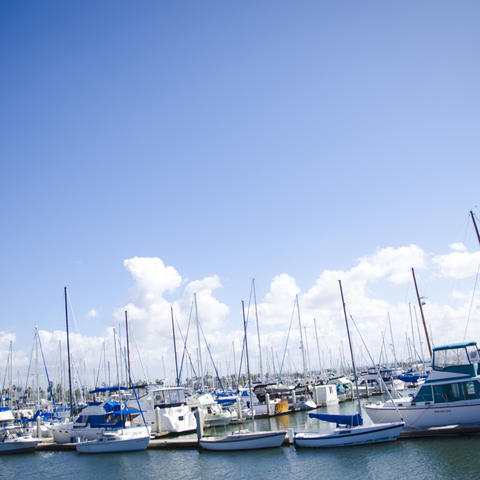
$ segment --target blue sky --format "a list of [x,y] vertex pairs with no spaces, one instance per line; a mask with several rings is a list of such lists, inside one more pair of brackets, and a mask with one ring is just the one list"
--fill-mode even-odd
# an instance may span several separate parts
[[[81,334],[96,335],[112,322],[114,312],[131,300],[132,278],[122,262],[133,257],[158,257],[176,269],[185,281],[218,275],[222,286],[214,295],[231,310],[224,320],[224,330],[239,328],[239,301],[248,295],[250,278],[256,276],[259,297],[264,298],[275,275],[291,274],[302,291],[309,290],[323,270],[350,270],[361,256],[374,254],[379,249],[417,244],[426,252],[445,255],[451,242],[463,241],[472,252],[478,249],[466,216],[478,203],[480,132],[479,2],[408,1],[404,2],[249,1],[21,2],[4,0],[0,6],[0,174],[1,262],[2,266],[0,331],[16,333],[18,346],[27,348],[36,323],[46,331],[63,328],[63,285],[69,286]],[[99,314],[93,318],[86,316],[92,308]]]

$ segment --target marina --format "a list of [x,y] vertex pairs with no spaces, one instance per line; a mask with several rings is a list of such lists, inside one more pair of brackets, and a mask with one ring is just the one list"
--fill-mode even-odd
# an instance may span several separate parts
[[219,1],[163,0],[122,1],[6,0],[0,3],[1,86],[0,91],[0,266],[0,480],[460,480],[480,480],[480,135],[480,64],[478,60],[480,3],[425,0],[403,2],[306,0]]

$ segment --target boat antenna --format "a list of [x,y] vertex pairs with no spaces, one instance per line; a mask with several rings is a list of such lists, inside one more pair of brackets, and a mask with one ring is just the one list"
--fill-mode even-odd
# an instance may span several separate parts
[[339,284],[340,290],[345,321],[348,339],[351,357],[353,371],[357,397],[358,401],[358,413],[361,414],[361,404],[358,385],[358,381],[356,371],[352,346],[349,327],[344,298],[341,280],[339,280]]
[[419,292],[417,284],[414,269],[412,266],[412,273],[418,302],[422,320],[423,324],[429,352],[431,358],[433,355],[428,332],[424,316],[421,298],[419,294]]
[[69,390],[70,412],[70,418],[74,417],[73,416],[73,396],[72,387],[71,364],[70,346],[69,337],[69,328],[68,309],[68,305],[67,288],[65,285],[64,290],[65,310],[66,322],[66,326],[67,348],[68,374],[69,384]]

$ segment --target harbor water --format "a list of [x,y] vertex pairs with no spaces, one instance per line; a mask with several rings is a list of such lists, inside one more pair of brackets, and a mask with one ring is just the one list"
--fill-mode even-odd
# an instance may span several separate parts
[[[235,452],[200,452],[195,449],[167,450],[159,449],[119,454],[79,455],[74,452],[41,452],[0,457],[0,478],[8,479],[33,477],[37,479],[86,478],[106,480],[133,479],[139,480],[156,479],[176,480],[191,479],[239,479],[251,480],[256,478],[327,479],[355,478],[376,479],[388,478],[403,479],[471,479],[480,478],[480,435],[442,438],[402,439],[391,443],[344,448],[324,449],[296,449],[292,446],[266,450]],[[255,421],[257,429],[292,429],[296,431],[328,430],[331,426],[308,417],[307,413],[298,413]],[[340,411],[344,413],[352,411],[353,404],[331,408],[329,412]],[[226,431],[231,431],[235,428],[252,428],[251,424],[242,426],[230,427]],[[206,433],[222,433],[220,428]]]

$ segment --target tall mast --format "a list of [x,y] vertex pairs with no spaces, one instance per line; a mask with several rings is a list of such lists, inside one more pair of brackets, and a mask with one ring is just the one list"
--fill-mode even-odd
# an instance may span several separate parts
[[130,353],[129,346],[129,336],[128,321],[127,310],[125,310],[125,320],[126,340],[127,360],[128,371],[127,374],[127,380],[126,384],[128,385],[130,383],[131,375]]
[[480,245],[480,235],[475,219],[475,215],[474,217],[473,211],[470,211],[470,214],[473,222],[477,237],[479,243]]
[[122,403],[121,391],[120,382],[119,366],[118,364],[117,349],[116,332],[115,328],[113,329],[114,343],[115,358],[116,364],[117,382],[118,394],[119,398],[120,412],[122,423],[122,427],[124,427],[123,423],[123,419],[122,410],[123,410]]
[[260,372],[260,376],[262,382],[264,378],[263,369],[262,358],[261,345],[259,327],[258,313],[257,306],[256,290],[255,285],[255,280],[253,277],[252,281],[252,285],[254,297],[255,308],[256,324],[257,330],[258,344],[259,356]]
[[358,387],[358,383],[355,364],[350,334],[349,326],[346,312],[346,308],[344,298],[342,287],[341,280],[339,280],[340,291],[341,295],[343,309],[346,326],[349,345],[353,370],[357,397],[358,403],[358,413],[361,414],[361,405],[359,391]]
[[244,301],[242,299],[242,311],[243,319],[244,333],[245,349],[246,359],[247,371],[249,390],[250,403],[250,407],[252,414],[253,425],[255,430],[254,414],[253,403],[253,397],[251,379],[249,361],[248,347],[247,334],[247,325],[245,317]]
[[317,351],[319,366],[319,370],[321,374],[322,372],[322,365],[320,353],[319,343],[318,336],[316,319],[314,317],[314,324],[316,341]]
[[415,275],[414,270],[414,268],[412,268],[412,273],[415,286],[416,293],[422,320],[423,324],[428,347],[429,351],[430,357],[432,357],[432,351],[428,332],[424,316],[421,299],[419,293]]
[[299,307],[298,296],[297,294],[296,296],[296,300],[298,319],[299,323],[300,343],[300,347],[302,354],[303,367],[304,381],[306,385],[307,383],[307,372],[306,361],[304,345],[303,340],[303,336],[301,320]]
[[70,417],[73,418],[73,395],[72,388],[71,365],[70,347],[69,338],[69,330],[68,311],[67,288],[65,285],[64,290],[65,309],[66,321],[66,326],[67,348],[67,358],[68,368],[69,390],[70,412]]
[[198,374],[200,377],[201,384],[202,390],[204,385],[203,380],[203,375],[201,350],[200,333],[200,324],[198,314],[197,300],[197,296],[195,292],[194,295],[194,301],[196,317],[197,331],[198,356]]
[[395,365],[395,367],[398,367],[398,363],[396,355],[395,344],[393,335],[392,330],[390,315],[388,312],[388,319],[390,332],[392,343],[392,347]]
[[177,356],[176,341],[175,332],[174,319],[173,310],[173,306],[171,306],[171,311],[172,331],[173,338],[174,354],[175,359],[176,377],[176,387],[180,386],[179,383],[178,358],[177,360]]

